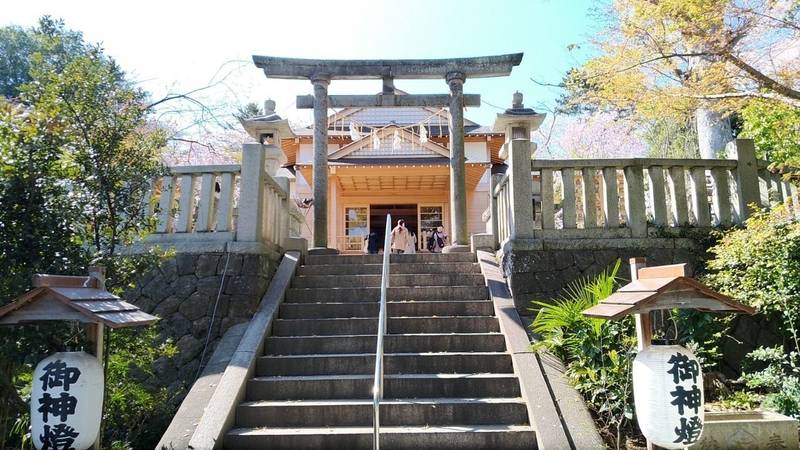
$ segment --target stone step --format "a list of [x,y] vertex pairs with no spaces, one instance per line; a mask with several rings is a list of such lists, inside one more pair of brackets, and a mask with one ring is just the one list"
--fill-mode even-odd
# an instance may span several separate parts
[[[493,316],[442,316],[440,317],[390,317],[387,322],[387,333],[392,334],[419,333],[476,333],[499,332],[499,321]],[[357,334],[373,334],[377,332],[378,318],[339,318],[321,319],[314,319],[276,319],[273,324],[273,336],[280,336],[350,335]]]
[[[447,263],[392,263],[390,266],[390,273],[395,274],[429,274],[452,273],[481,273],[480,267],[478,263],[470,262],[449,262]],[[382,264],[326,264],[322,265],[304,265],[297,268],[297,275],[380,275],[382,272]]]
[[[451,352],[449,353],[388,353],[384,355],[385,374],[454,373],[513,373],[513,367],[509,353],[493,352]],[[375,367],[375,354],[363,353],[365,354],[323,354],[264,356],[258,358],[255,376],[283,376],[373,374]]]
[[[409,398],[482,397],[493,397],[516,398],[520,396],[520,388],[518,380],[514,374],[414,374],[410,375],[387,375],[384,379],[384,399]],[[371,399],[374,375],[333,375],[335,376],[259,377],[248,380],[247,391],[247,399],[252,401],[257,400],[346,399]]]
[[[481,333],[459,334],[441,333],[443,334],[414,334],[392,335],[385,335],[385,352],[390,353],[461,352],[505,352],[505,337],[500,333]],[[265,341],[265,355],[347,354],[362,353],[374,353],[376,349],[376,335],[350,335],[348,336],[338,336],[268,337]]]
[[[431,399],[383,399],[380,406],[381,425],[390,426],[407,426],[490,425],[494,424],[515,425],[523,425],[528,423],[527,409],[522,399],[497,398],[435,398]],[[373,399],[335,399],[331,400],[259,401],[245,402],[239,405],[236,412],[236,425],[246,427],[338,427],[369,426],[373,421]]]
[[[380,449],[385,450],[466,450],[504,449],[513,450],[521,449],[532,450],[537,448],[535,432],[529,425],[480,425],[482,426],[410,427],[380,427]],[[224,439],[224,449],[259,450],[266,448],[280,450],[315,450],[319,449],[342,450],[368,450],[373,448],[373,427],[312,428],[236,428],[228,432]]]
[[[491,300],[466,300],[464,301],[421,301],[387,302],[387,312],[390,317],[448,316],[457,316],[462,315],[466,316],[489,315],[494,314],[494,307]],[[280,307],[279,317],[285,319],[322,318],[367,317],[377,317],[379,310],[378,302],[368,303],[363,302],[357,303],[326,303],[283,303]]]
[[[390,255],[390,263],[424,263],[428,262],[437,263],[468,262],[477,262],[476,255],[472,253],[452,253],[444,254],[422,253],[414,254],[394,254]],[[305,259],[305,264],[309,265],[324,264],[382,264],[384,255],[380,254],[369,255],[361,254],[359,255],[308,255]]]
[[[483,275],[479,273],[439,273],[435,274],[391,274],[389,278],[389,286],[397,287],[408,286],[484,286],[485,282]],[[380,287],[383,276],[379,275],[305,275],[297,276],[293,279],[292,286],[299,288],[355,287]]]
[[[483,300],[488,299],[488,289],[484,286],[425,286],[421,287],[388,287],[388,300],[427,300],[431,301],[440,300]],[[286,291],[286,302],[377,302],[380,298],[380,288],[375,286],[370,288],[291,288]]]

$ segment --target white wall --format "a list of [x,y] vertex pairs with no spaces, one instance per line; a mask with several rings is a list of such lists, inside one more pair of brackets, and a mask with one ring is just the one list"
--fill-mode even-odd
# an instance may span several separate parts
[[[296,163],[301,164],[311,164],[313,161],[313,144],[300,144],[300,146],[296,158]],[[328,153],[330,154],[335,152],[339,150],[340,146],[337,144],[328,144]]]
[[489,162],[489,156],[487,146],[485,142],[465,142],[465,154],[467,162]]

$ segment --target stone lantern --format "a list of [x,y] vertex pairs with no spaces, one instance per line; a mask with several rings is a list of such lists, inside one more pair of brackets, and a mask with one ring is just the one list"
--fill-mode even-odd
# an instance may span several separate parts
[[[523,100],[523,94],[516,91],[513,95],[512,107],[505,110],[505,113],[498,113],[493,128],[496,132],[501,131],[505,133],[506,139],[506,143],[500,151],[499,156],[504,160],[508,160],[511,143],[514,139],[523,139],[530,140],[530,134],[539,128],[547,114],[536,113],[533,109],[524,107]],[[535,144],[531,144],[532,149],[531,153],[535,152],[536,148]]]
[[279,168],[286,163],[287,159],[281,148],[281,140],[287,138],[294,138],[295,136],[288,123],[288,120],[281,117],[275,113],[275,103],[272,99],[264,101],[264,115],[249,118],[239,119],[246,132],[262,146],[266,163],[266,170],[269,175],[275,176]]
[[[500,158],[506,161],[507,188],[511,196],[510,201],[514,207],[508,210],[509,222],[510,226],[503,242],[499,242],[499,230],[494,219],[492,224],[495,243],[504,249],[504,254],[508,254],[514,249],[533,248],[534,242],[534,195],[532,179],[531,160],[536,147],[530,140],[531,132],[539,128],[546,115],[537,113],[533,109],[524,107],[522,93],[514,92],[512,107],[497,116],[493,130],[505,132],[505,143],[499,154]],[[494,198],[497,184],[503,177],[497,176],[492,178],[490,193]],[[500,212],[496,213],[492,205],[492,217],[500,217]],[[496,202],[490,200],[493,206]]]

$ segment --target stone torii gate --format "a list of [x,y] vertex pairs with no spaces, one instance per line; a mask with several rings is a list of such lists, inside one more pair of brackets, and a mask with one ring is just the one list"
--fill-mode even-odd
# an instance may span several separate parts
[[[508,76],[513,67],[520,64],[523,53],[467,58],[376,60],[327,60],[253,56],[254,64],[263,70],[267,78],[290,79],[309,79],[313,85],[314,96],[297,96],[297,109],[314,109],[313,158],[313,180],[314,210],[313,245],[309,253],[336,253],[328,247],[327,237],[328,233],[328,108],[369,107],[448,107],[450,112],[450,173],[451,245],[445,251],[469,251],[465,177],[464,124],[463,110],[464,106],[480,106],[480,95],[463,94],[463,85],[467,78],[478,78]],[[395,95],[394,79],[431,79],[444,78],[449,87],[450,94],[420,95]],[[328,95],[328,84],[335,79],[355,80],[366,79],[383,79],[383,88],[380,95]]]

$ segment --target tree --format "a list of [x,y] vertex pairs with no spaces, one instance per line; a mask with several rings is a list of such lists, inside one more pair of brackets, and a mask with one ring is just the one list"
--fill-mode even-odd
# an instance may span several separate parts
[[[62,128],[58,121],[30,108],[0,98],[0,206],[0,265],[3,269],[3,275],[0,279],[0,305],[28,288],[32,273],[71,273],[82,268],[88,260],[86,253],[75,236],[75,224],[79,222],[81,207],[69,194],[65,168],[61,160],[64,142],[60,132]],[[52,339],[64,342],[69,341],[69,330],[62,327],[49,327],[47,333],[14,333],[4,328],[0,329],[0,392],[0,448],[7,448],[5,441],[11,418],[28,408],[14,383],[20,361],[43,354],[47,348],[54,348]]]
[[782,169],[790,177],[797,177],[800,166],[800,109],[768,100],[757,100],[749,103],[741,112],[744,124],[741,136],[754,139],[759,158],[766,159],[775,163],[776,168]]
[[643,135],[643,139],[647,144],[649,149],[647,153],[647,157],[658,158],[675,158],[688,159],[700,157],[697,135],[695,124],[692,120],[683,120],[657,119],[652,121],[647,125]]
[[648,118],[675,118],[681,120],[689,115],[696,118],[701,151],[704,157],[712,157],[732,135],[727,117],[730,112],[740,108],[745,100],[767,99],[796,108],[800,106],[800,91],[797,87],[800,77],[800,63],[790,50],[800,42],[800,3],[784,0],[615,0],[610,8],[600,13],[608,24],[596,43],[599,54],[570,76],[574,86],[592,86],[575,99],[613,109],[631,111]]
[[145,106],[146,94],[129,83],[120,68],[97,47],[75,58],[60,71],[37,53],[32,59],[31,74],[33,81],[22,87],[22,100],[44,115],[61,118],[63,138],[69,142],[69,152],[65,155],[73,194],[79,197],[88,219],[79,233],[92,250],[94,260],[109,265],[109,283],[114,284],[114,260],[119,244],[129,244],[151,225],[144,213],[143,198],[151,180],[164,171],[160,158],[166,139],[164,132],[148,122],[148,112]]
[[38,27],[27,29],[17,26],[11,26],[0,28],[0,94],[6,97],[16,97],[19,93],[19,86],[32,81],[30,73],[31,64],[30,55],[38,54],[57,70],[61,70],[73,57],[83,54],[87,51],[87,46],[83,39],[82,33],[67,29],[62,20],[56,20],[48,16],[43,16],[39,21]]
[[[107,286],[114,292],[126,288],[145,267],[150,267],[160,255],[120,256],[119,249],[149,230],[154,219],[143,214],[144,196],[149,181],[164,170],[160,160],[166,133],[152,122],[144,91],[134,88],[114,61],[99,48],[80,42],[80,51],[64,51],[57,58],[32,46],[18,46],[12,60],[27,61],[29,82],[19,84],[20,74],[3,74],[3,86],[13,87],[17,99],[0,101],[0,207],[0,263],[11,273],[0,280],[3,303],[30,288],[30,276],[37,272],[83,274],[90,261],[108,266]],[[110,373],[106,391],[112,400],[127,407],[107,411],[109,424],[125,424],[123,429],[106,430],[106,436],[128,438],[139,448],[153,448],[153,420],[162,420],[172,403],[166,400],[177,394],[143,383],[133,372],[147,372],[153,359],[168,349],[153,345],[153,335],[125,331],[114,333],[110,342],[129,346],[117,369]],[[11,419],[24,425],[27,412],[25,393],[32,364],[46,353],[64,349],[65,342],[77,349],[81,344],[79,330],[72,325],[47,325],[0,331],[0,448],[19,445],[6,440]],[[78,34],[66,31],[61,24],[47,39],[48,48],[64,48]],[[36,42],[36,31],[29,31],[29,37],[19,42]],[[8,42],[1,42],[0,48],[13,48]],[[110,365],[116,359],[112,351]]]
[[569,118],[561,128],[559,133],[560,137],[556,140],[557,144],[569,158],[587,158],[592,159],[603,158],[637,157],[644,154],[645,146],[635,121],[624,118],[609,112],[598,112],[592,115]]

